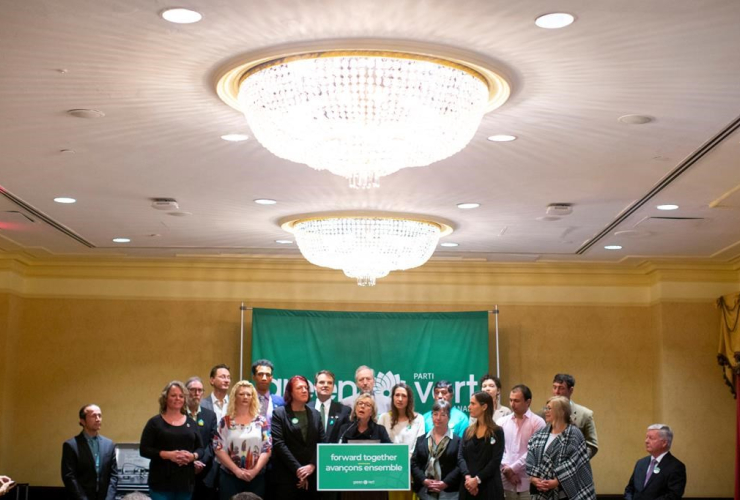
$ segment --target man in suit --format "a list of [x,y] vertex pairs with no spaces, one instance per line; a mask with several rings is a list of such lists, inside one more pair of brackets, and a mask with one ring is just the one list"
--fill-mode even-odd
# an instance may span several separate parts
[[670,453],[673,436],[673,431],[667,425],[655,424],[648,427],[645,443],[646,450],[650,455],[637,461],[633,473],[625,490],[624,496],[626,500],[677,500],[682,498],[686,484],[686,469],[684,464]]
[[209,381],[212,388],[212,394],[207,398],[201,400],[201,407],[212,411],[216,414],[217,422],[221,420],[226,413],[229,401],[228,392],[230,385],[230,368],[224,364],[215,365],[211,370]]
[[320,414],[325,434],[325,443],[339,443],[339,430],[343,424],[347,423],[351,412],[350,408],[332,399],[335,388],[335,376],[330,370],[323,370],[316,373],[314,382],[315,388],[316,398],[314,402],[314,407]]
[[97,405],[90,404],[82,407],[79,411],[79,424],[83,429],[79,435],[64,442],[63,447],[61,469],[63,482],[69,498],[76,500],[114,500],[116,495],[118,479],[118,472],[115,454],[115,443],[99,434],[102,421],[102,412]]
[[374,374],[374,370],[367,366],[363,365],[357,368],[355,375],[356,384],[359,392],[342,400],[341,403],[351,408],[353,407],[355,401],[360,394],[366,393],[372,396],[376,405],[377,415],[390,411],[391,405],[390,398],[379,392],[374,392],[375,381]]
[[272,416],[274,409],[285,405],[283,398],[276,394],[270,392],[273,376],[274,366],[272,362],[266,359],[260,359],[253,363],[251,369],[255,388],[257,392],[260,405],[260,414],[265,417],[271,425]]
[[188,415],[197,423],[202,442],[205,450],[204,455],[194,462],[196,475],[195,489],[193,495],[193,500],[210,500],[216,497],[215,481],[218,465],[213,466],[214,453],[212,443],[217,430],[217,418],[215,412],[201,406],[201,402],[204,391],[202,380],[195,376],[187,380],[186,387],[188,391],[187,404]]
[[[271,426],[272,418],[275,409],[285,405],[283,398],[276,394],[272,394],[270,390],[273,379],[274,366],[272,362],[266,359],[259,359],[252,364],[251,370],[254,384],[260,404],[260,414],[264,417]],[[278,487],[273,469],[273,465],[274,457],[271,457],[265,469],[266,493],[266,500],[279,500],[276,494]]]
[[593,417],[593,411],[584,406],[574,403],[571,399],[575,384],[575,378],[568,374],[560,373],[555,375],[553,382],[552,396],[564,396],[570,401],[571,409],[571,423],[577,427],[582,433],[585,439],[588,449],[589,459],[592,459],[598,451],[598,441],[597,434]]

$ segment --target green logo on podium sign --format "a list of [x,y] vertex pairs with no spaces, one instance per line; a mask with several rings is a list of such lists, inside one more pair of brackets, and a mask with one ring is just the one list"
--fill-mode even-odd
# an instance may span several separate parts
[[376,490],[410,490],[410,462],[408,445],[386,444],[319,444],[318,448],[317,465],[317,485],[319,491]]

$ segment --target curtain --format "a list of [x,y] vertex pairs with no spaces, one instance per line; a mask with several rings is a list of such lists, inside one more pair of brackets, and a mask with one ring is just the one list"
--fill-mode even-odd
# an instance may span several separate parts
[[735,474],[735,491],[734,496],[735,500],[740,500],[740,400],[737,396],[738,387],[740,383],[740,330],[737,325],[740,317],[740,292],[720,297],[717,301],[717,306],[721,310],[720,327],[720,337],[718,357],[718,362],[722,368],[724,381],[729,387],[736,400],[736,451]]

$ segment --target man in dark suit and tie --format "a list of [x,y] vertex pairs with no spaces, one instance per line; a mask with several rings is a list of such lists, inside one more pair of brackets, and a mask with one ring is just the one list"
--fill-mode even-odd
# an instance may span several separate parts
[[215,474],[209,473],[214,467],[214,453],[212,444],[217,430],[217,418],[215,412],[201,406],[201,402],[204,391],[202,380],[195,376],[187,380],[186,385],[188,392],[187,402],[188,414],[197,424],[205,450],[204,455],[195,461],[196,481],[193,496],[193,500],[210,500],[216,498]]
[[642,458],[636,463],[633,473],[625,490],[625,500],[677,500],[682,498],[686,484],[686,469],[684,464],[670,453],[673,436],[673,432],[667,425],[655,424],[648,427],[645,444],[649,456]]
[[316,373],[314,382],[316,397],[313,407],[320,413],[324,430],[326,443],[339,443],[339,430],[343,424],[347,423],[351,412],[350,408],[332,399],[332,396],[335,389],[335,376],[330,370],[323,370]]
[[63,447],[61,469],[63,482],[69,498],[76,500],[114,500],[116,495],[118,479],[118,472],[115,454],[115,445],[111,440],[101,436],[99,432],[102,422],[102,412],[97,405],[90,404],[82,407],[79,412],[79,424],[84,428],[80,434],[64,442]]

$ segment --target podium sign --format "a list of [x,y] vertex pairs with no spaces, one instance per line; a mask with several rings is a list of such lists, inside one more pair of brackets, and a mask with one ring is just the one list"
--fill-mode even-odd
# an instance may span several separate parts
[[390,444],[319,444],[317,455],[317,487],[319,491],[349,491],[353,490],[366,491],[378,490],[385,491],[397,490],[402,491],[410,490],[410,461],[408,445]]

